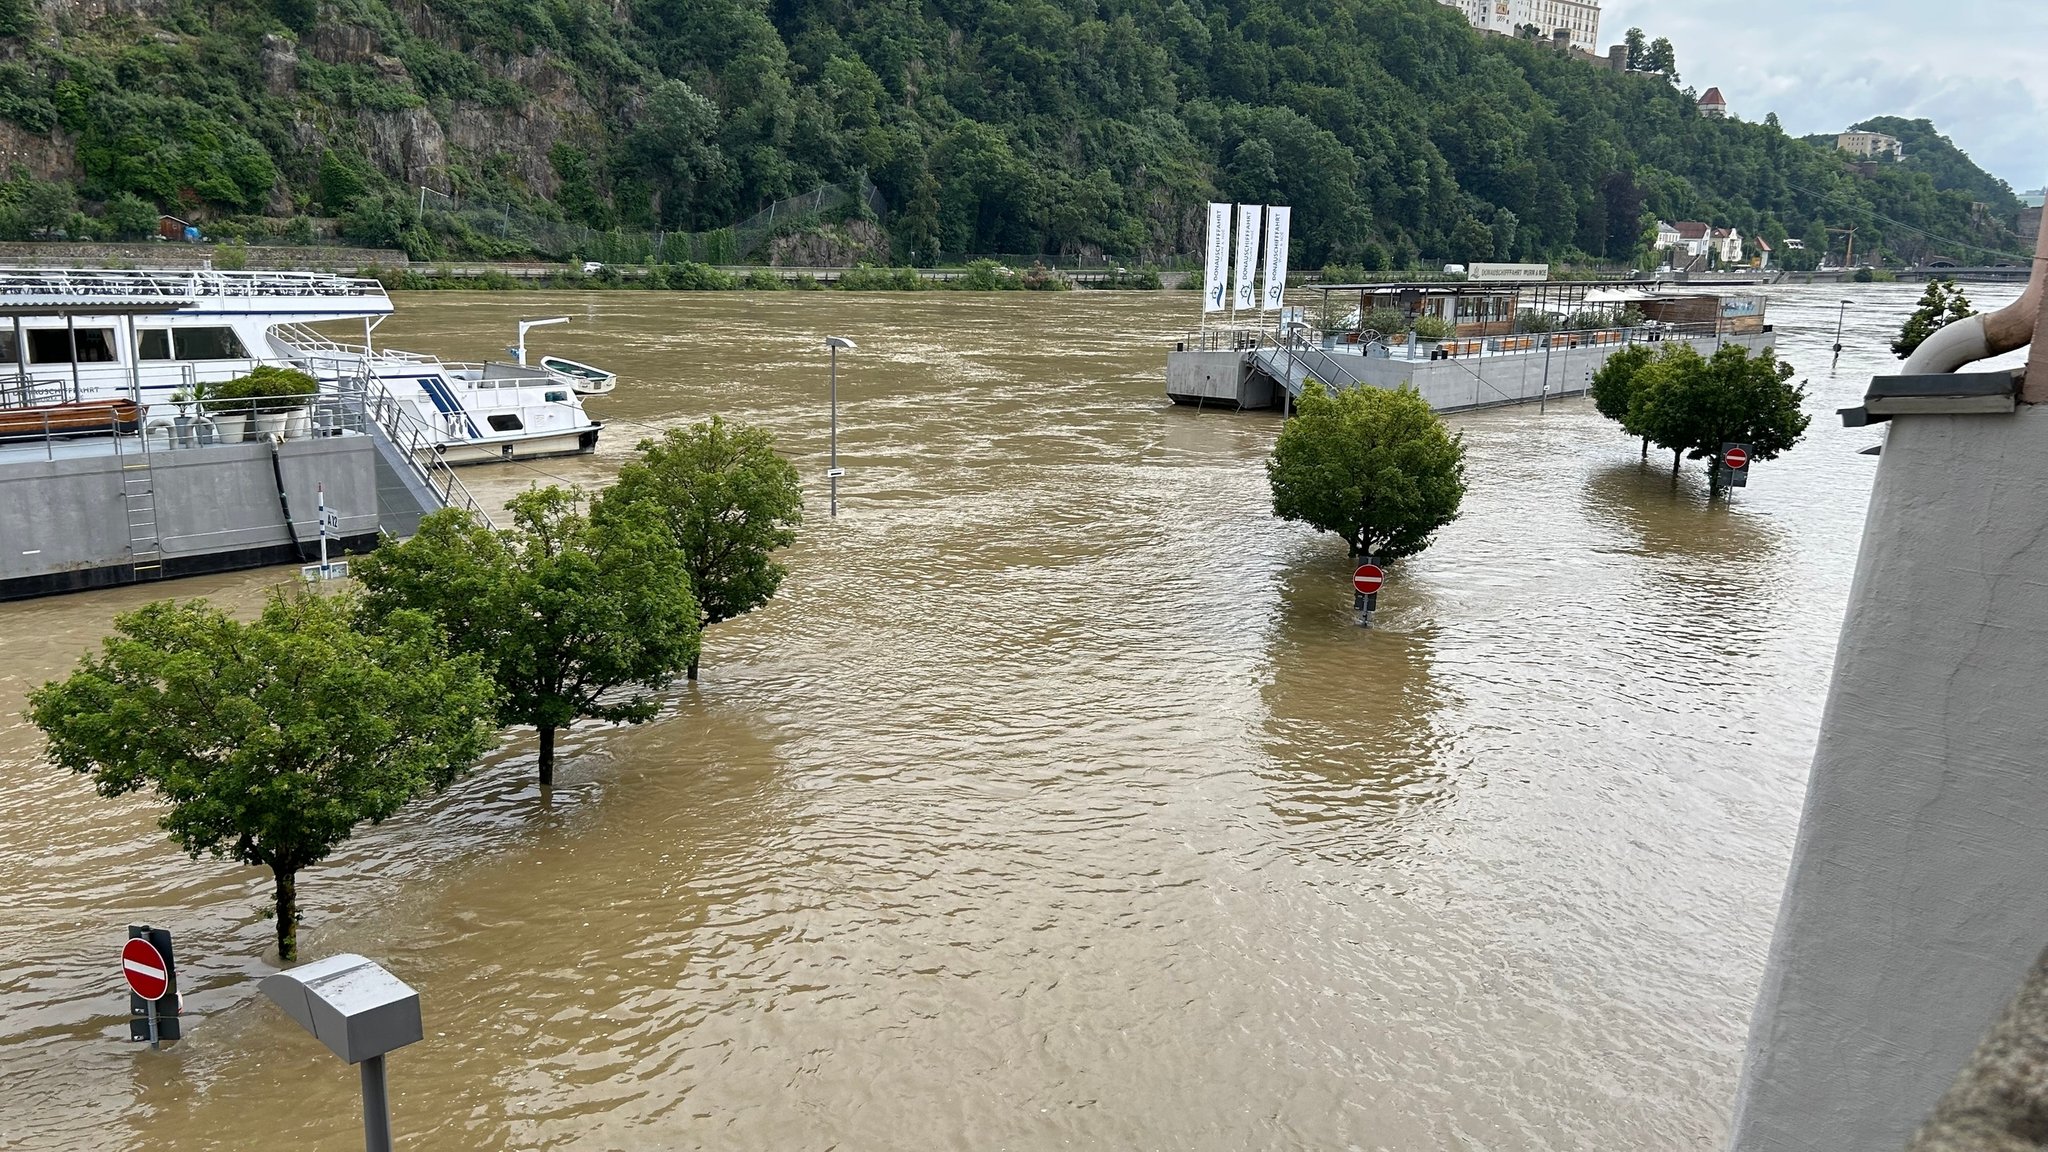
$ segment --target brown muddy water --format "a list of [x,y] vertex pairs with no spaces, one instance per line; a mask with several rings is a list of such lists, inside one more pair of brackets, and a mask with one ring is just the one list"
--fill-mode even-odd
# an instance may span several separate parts
[[[1783,350],[1812,382],[1810,439],[1725,505],[1707,506],[1700,476],[1673,479],[1579,400],[1454,418],[1471,448],[1467,512],[1426,554],[1397,567],[1374,631],[1354,626],[1341,546],[1270,517],[1262,465],[1278,419],[1171,408],[1162,398],[1163,349],[1194,317],[1191,295],[411,295],[383,338],[455,359],[497,355],[517,317],[572,314],[537,346],[616,368],[620,390],[590,406],[611,423],[597,458],[468,472],[489,496],[556,478],[601,485],[640,435],[716,413],[769,426],[806,475],[812,517],[773,605],[711,633],[702,684],[675,688],[655,723],[572,731],[552,796],[538,793],[524,733],[450,793],[367,830],[301,880],[307,958],[353,950],[378,958],[423,992],[428,1038],[391,1058],[393,1120],[402,1147],[421,1149],[1675,1149],[1719,1146],[1787,858],[1875,460],[1855,453],[1881,434],[1837,426],[1916,293],[1905,286],[1855,289],[1841,371],[1827,369],[1840,288],[1777,289],[1770,305]],[[68,669],[118,612],[167,593],[251,606],[283,570],[0,606],[0,1148],[347,1149],[361,1146],[355,1077],[255,991],[272,962],[264,874],[177,853],[142,800],[106,801],[43,762],[22,694]],[[187,992],[188,1040],[161,1054],[129,1045],[115,954],[135,919],[174,929]],[[826,333],[856,339],[840,376],[841,518],[825,519]]]

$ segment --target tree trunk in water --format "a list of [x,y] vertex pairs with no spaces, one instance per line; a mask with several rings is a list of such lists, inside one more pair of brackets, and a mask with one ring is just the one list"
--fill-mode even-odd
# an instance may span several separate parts
[[553,726],[544,725],[539,727],[539,752],[538,761],[539,783],[543,786],[551,786],[553,781],[555,730]]
[[1674,449],[1672,472],[1674,478],[1678,476],[1681,466],[1681,449]]
[[298,918],[296,903],[295,872],[274,867],[275,887],[275,910],[277,929],[277,940],[281,962],[289,964],[297,961],[296,933]]
[[700,655],[693,655],[689,661],[687,667],[686,679],[690,682],[695,682],[698,678]]
[[1641,459],[1646,461],[1647,457],[1648,441],[1647,437],[1643,437],[1641,444]]

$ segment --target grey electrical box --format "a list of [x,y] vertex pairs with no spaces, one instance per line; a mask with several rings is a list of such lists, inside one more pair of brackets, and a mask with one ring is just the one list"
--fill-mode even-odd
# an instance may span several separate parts
[[358,954],[341,954],[273,974],[261,980],[261,991],[344,1061],[353,1065],[423,1039],[423,1024],[418,993],[381,966]]

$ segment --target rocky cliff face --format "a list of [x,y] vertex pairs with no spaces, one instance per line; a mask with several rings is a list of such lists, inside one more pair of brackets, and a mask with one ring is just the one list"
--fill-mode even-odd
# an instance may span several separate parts
[[[321,155],[327,149],[362,155],[379,171],[400,184],[448,188],[453,170],[490,172],[536,196],[552,199],[560,185],[548,154],[563,139],[590,150],[602,147],[605,125],[569,66],[544,44],[509,53],[473,43],[426,4],[404,0],[385,9],[323,5],[303,35],[271,30],[242,43],[234,30],[252,23],[228,0],[206,8],[209,30],[173,0],[41,0],[38,27],[19,41],[0,36],[0,68],[14,62],[61,105],[73,61],[109,62],[118,79],[138,45],[158,47],[179,63],[249,73],[247,101],[274,115],[275,129],[253,133],[269,148],[280,175],[263,210],[287,216],[309,207]],[[79,154],[80,140],[58,124],[39,130],[0,118],[0,178],[11,168],[43,180],[76,183],[90,175]],[[415,76],[405,61],[424,51],[430,58],[457,57],[471,89],[487,89],[489,99],[436,87]],[[171,95],[177,84],[163,76],[154,87]],[[207,206],[186,204],[189,214],[205,219]],[[336,76],[347,82],[342,98],[336,99]]]

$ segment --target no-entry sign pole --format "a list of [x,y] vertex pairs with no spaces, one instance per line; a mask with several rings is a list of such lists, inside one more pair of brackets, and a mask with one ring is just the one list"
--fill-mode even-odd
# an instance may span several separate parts
[[145,925],[130,925],[130,936],[121,953],[122,975],[130,993],[131,1041],[148,1041],[153,1049],[161,1048],[161,1043],[180,1039],[179,1008],[170,932]]
[[1364,563],[1355,570],[1353,579],[1354,593],[1354,606],[1362,612],[1361,626],[1370,627],[1372,613],[1376,608],[1376,596],[1384,581],[1384,571],[1376,564],[1374,556],[1367,555]]

